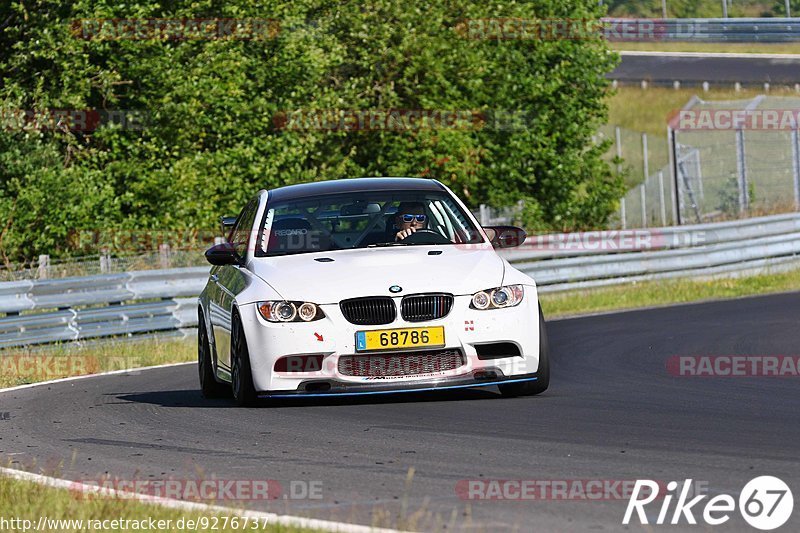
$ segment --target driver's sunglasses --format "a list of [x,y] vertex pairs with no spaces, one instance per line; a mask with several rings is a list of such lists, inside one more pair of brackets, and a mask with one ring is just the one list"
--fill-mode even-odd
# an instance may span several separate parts
[[416,218],[417,222],[424,223],[428,217],[424,214],[403,214],[402,217],[403,222],[409,223],[411,222]]

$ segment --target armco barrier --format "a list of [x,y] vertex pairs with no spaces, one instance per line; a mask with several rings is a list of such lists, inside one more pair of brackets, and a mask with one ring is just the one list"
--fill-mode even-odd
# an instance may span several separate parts
[[[598,239],[619,237],[620,232],[563,234],[530,237],[522,247],[500,251],[501,255],[516,267],[534,278],[541,292],[548,292],[618,284],[636,281],[685,277],[734,276],[800,267],[800,214],[789,214],[712,224],[626,231],[623,235],[639,235],[638,246],[611,249],[592,246]],[[0,320],[0,348],[173,330],[197,327],[196,299],[206,282],[209,269],[204,267],[156,270],[54,280],[0,282],[0,312],[7,315]]]
[[529,237],[523,246],[500,253],[510,261],[517,263],[528,261],[613,253],[615,250],[600,246],[590,245],[602,240],[619,240],[624,238],[630,240],[633,246],[621,252],[641,252],[693,247],[740,241],[773,235],[783,235],[800,231],[800,215],[794,213],[722,222],[647,229],[615,230],[610,231],[537,235]]
[[771,43],[800,42],[800,18],[718,18],[696,19],[629,19],[603,18],[606,37],[613,41],[643,42],[647,41],[680,42],[758,42]]
[[196,267],[164,270],[139,271],[117,274],[50,280],[25,281],[0,283],[0,312],[8,314],[5,318],[0,318],[0,348],[16,346],[173,330],[197,326],[197,297],[207,281],[209,267]]

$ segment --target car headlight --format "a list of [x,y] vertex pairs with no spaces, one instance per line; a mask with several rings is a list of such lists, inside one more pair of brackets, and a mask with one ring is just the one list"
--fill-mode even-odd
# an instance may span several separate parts
[[510,285],[497,288],[484,290],[473,294],[472,298],[471,307],[479,310],[496,309],[516,306],[520,304],[524,296],[524,290],[522,285]]
[[321,319],[325,317],[324,313],[318,305],[310,302],[292,301],[265,301],[257,303],[257,307],[260,315],[267,321],[280,323],[285,322],[309,322]]

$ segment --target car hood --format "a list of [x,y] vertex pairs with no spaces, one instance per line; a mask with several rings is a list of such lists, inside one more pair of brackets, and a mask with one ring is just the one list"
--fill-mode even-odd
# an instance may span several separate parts
[[[490,246],[467,249],[454,246],[417,246],[373,248],[301,254],[252,260],[250,267],[253,273],[265,281],[285,299],[315,302],[319,304],[337,303],[342,299],[378,295],[397,296],[425,292],[445,292],[457,295],[471,294],[482,289],[500,286],[504,277],[505,263]],[[395,294],[388,289],[396,284],[403,290]]]

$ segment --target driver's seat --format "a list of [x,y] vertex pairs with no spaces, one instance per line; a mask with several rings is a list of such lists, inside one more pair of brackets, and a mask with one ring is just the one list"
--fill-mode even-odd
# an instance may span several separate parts
[[397,231],[394,227],[394,220],[395,214],[389,214],[384,216],[384,228],[372,231],[363,238],[359,244],[359,246],[366,246],[374,244],[392,242],[394,241],[396,232]]

